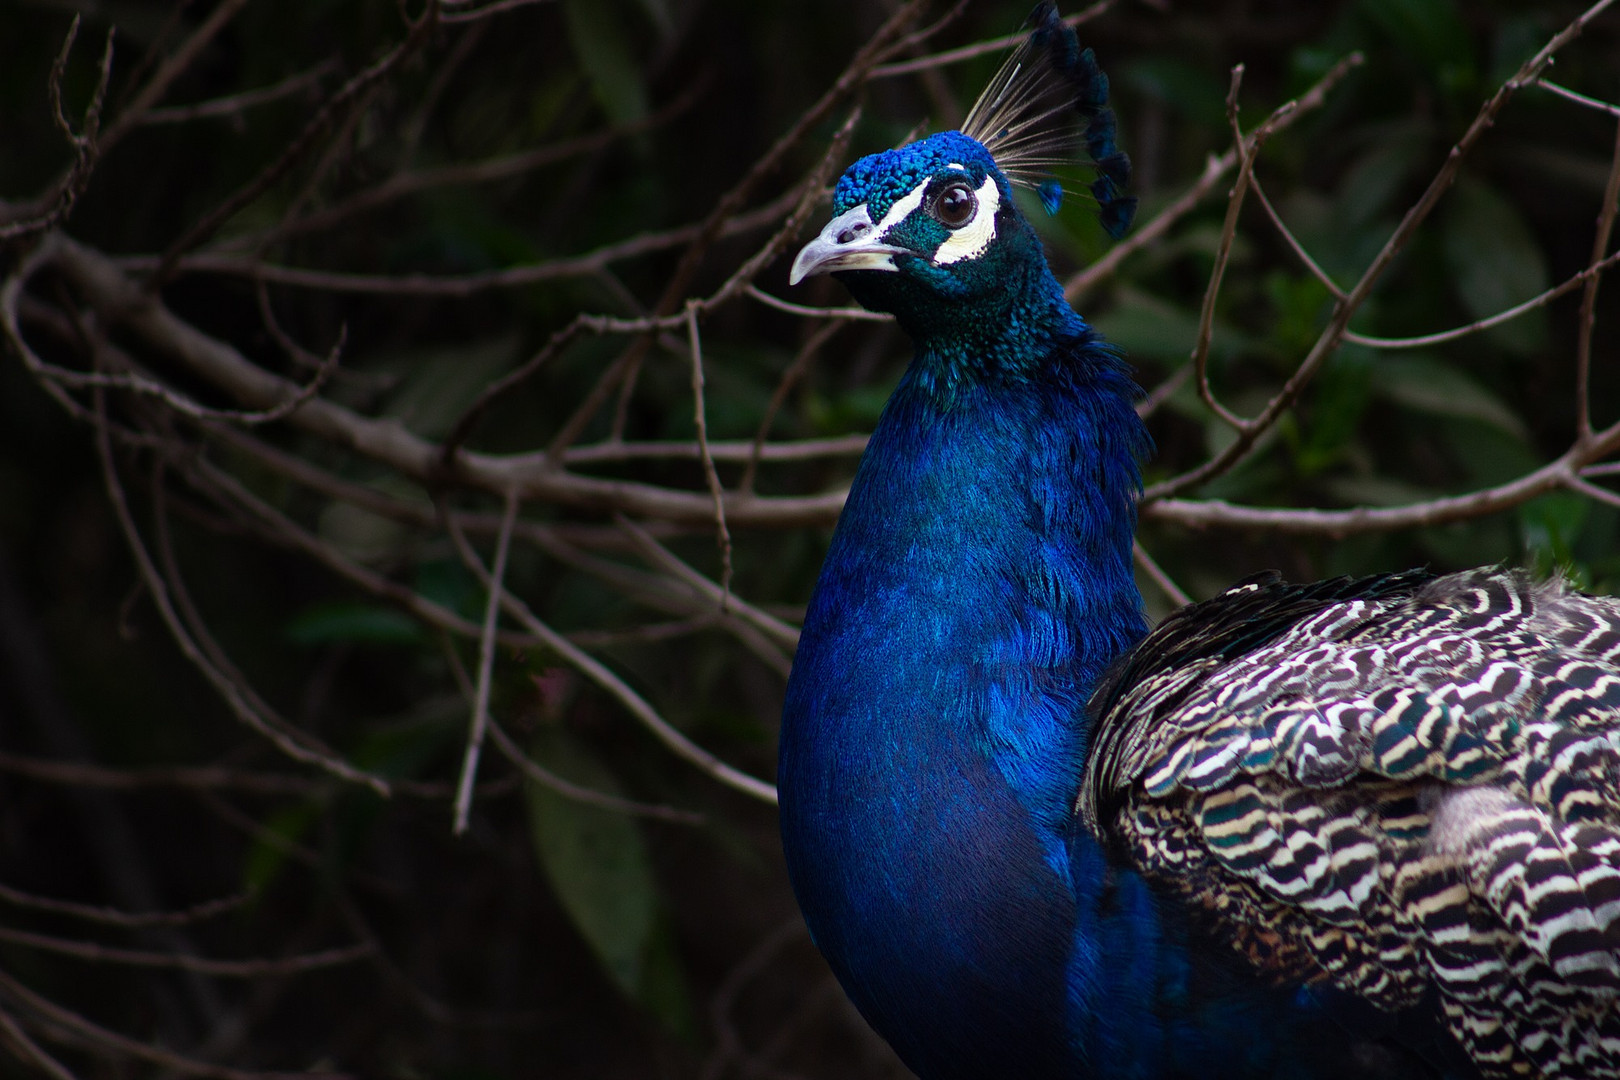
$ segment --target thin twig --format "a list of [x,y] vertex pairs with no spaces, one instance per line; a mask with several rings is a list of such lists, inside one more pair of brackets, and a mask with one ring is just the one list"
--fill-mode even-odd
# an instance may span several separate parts
[[77,1080],[73,1073],[54,1057],[35,1043],[7,1011],[0,1009],[0,1031],[5,1041],[20,1058],[33,1064],[37,1069],[55,1080]]
[[[766,177],[776,170],[791,150],[866,80],[870,70],[906,41],[902,32],[921,12],[925,0],[905,0],[860,49],[837,80],[765,153],[755,160],[741,179],[722,196],[682,255],[652,311],[659,317],[678,311],[702,261],[724,222],[739,212]],[[632,374],[651,345],[651,338],[643,336],[606,370],[548,445],[548,454],[554,461],[578,438],[618,386]]]
[[[352,78],[329,98],[276,160],[190,227],[165,250],[148,284],[149,290],[154,290],[169,280],[181,256],[209,238],[228,220],[275,184],[305,156],[319,137],[343,111],[389,74],[426,42],[436,21],[437,5],[431,0],[427,12],[410,25],[405,38],[382,57]],[[244,0],[229,0],[216,11],[240,6]],[[130,110],[138,115],[136,105]]]
[[104,392],[99,387],[95,391],[95,413],[101,421],[96,430],[95,441],[100,459],[105,490],[152,601],[182,653],[203,675],[239,719],[289,757],[317,767],[346,781],[366,785],[385,798],[389,793],[388,782],[381,777],[367,773],[338,758],[307,747],[268,723],[243,695],[238,685],[212,664],[192,638],[171,602],[167,584],[153,562],[131,515],[112,455],[105,412]]
[[835,308],[814,308],[786,301],[765,292],[752,284],[743,287],[745,294],[775,309],[805,317],[851,321],[893,322],[893,316],[887,313],[870,311],[854,306]]
[[[494,289],[521,288],[546,282],[594,276],[614,262],[661,252],[689,243],[701,227],[695,224],[661,231],[642,233],[577,256],[460,275],[403,274],[399,275],[376,275],[291,267],[235,255],[193,254],[180,259],[175,272],[211,273],[260,279],[285,286],[342,293],[403,296],[463,298]],[[797,193],[791,190],[782,197],[730,220],[721,230],[722,238],[752,231],[779,219],[792,205]],[[161,260],[159,256],[128,256],[116,260],[121,267],[136,272],[155,270]]]
[[1240,431],[1247,425],[1247,421],[1228,410],[1214,396],[1208,377],[1208,355],[1213,333],[1214,314],[1221,285],[1235,239],[1236,229],[1258,145],[1258,131],[1253,146],[1243,136],[1238,119],[1238,96],[1245,67],[1239,63],[1232,68],[1226,107],[1228,120],[1240,158],[1237,178],[1229,195],[1227,208],[1214,263],[1205,291],[1191,360],[1199,397],[1210,411],[1234,429]]
[[1545,78],[1538,78],[1534,85],[1550,91],[1559,96],[1587,107],[1601,111],[1620,119],[1620,105],[1593,98],[1564,87]]
[[453,810],[453,835],[462,836],[467,828],[474,785],[484,738],[489,722],[489,706],[495,651],[495,633],[500,608],[510,542],[520,500],[514,490],[507,495],[488,585],[489,592],[480,641],[478,673],[467,742]]
[[1337,300],[1341,302],[1347,297],[1343,290],[1315,260],[1288,227],[1265,193],[1258,177],[1250,176],[1250,187],[1275,227],[1296,255],[1312,274],[1330,293]]
[[[817,329],[806,341],[793,360],[784,371],[760,420],[744,472],[738,483],[738,491],[752,492],[771,427],[792,389],[809,369],[821,348],[840,328],[841,323],[831,322]],[[711,443],[710,452],[712,458],[713,452]]]
[[490,738],[503,755],[527,778],[568,799],[609,811],[685,825],[702,825],[708,821],[703,814],[663,805],[642,803],[577,785],[541,766],[526,754],[493,718],[489,726]]
[[1518,506],[1540,495],[1569,486],[1589,463],[1620,449],[1620,422],[1597,434],[1584,446],[1576,445],[1551,462],[1509,482],[1491,488],[1394,507],[1357,507],[1339,510],[1312,508],[1301,509],[1241,506],[1216,499],[1197,500],[1161,499],[1142,507],[1143,518],[1198,528],[1216,526],[1270,531],[1278,535],[1322,535],[1334,537],[1437,525],[1481,516]]
[[[621,514],[616,520],[618,527],[634,540],[638,549],[648,562],[697,590],[712,602],[718,601],[722,594],[721,587],[688,565],[656,540],[644,527]],[[738,597],[732,596],[731,603],[734,614],[747,620],[778,643],[791,650],[796,648],[799,640],[799,630],[761,610]]]
[[177,953],[162,953],[105,946],[91,942],[65,939],[0,925],[0,941],[93,962],[126,966],[183,970],[216,977],[245,979],[293,975],[350,963],[363,958],[371,951],[368,945],[354,945],[308,954],[272,959],[222,960]]
[[1567,479],[1565,484],[1570,490],[1604,504],[1613,507],[1620,508],[1620,494],[1591,483],[1578,476],[1572,476]]
[[307,776],[243,771],[214,767],[183,767],[132,769],[117,769],[79,762],[34,758],[0,751],[0,771],[28,777],[42,782],[110,790],[138,790],[151,788],[220,789],[256,794],[289,795],[309,795],[321,790],[322,783]]
[[209,901],[178,911],[134,913],[31,894],[0,883],[0,900],[17,906],[124,928],[142,928],[156,926],[176,926],[206,920],[238,909],[253,898],[253,893],[247,892]]
[[[534,636],[618,700],[637,720],[674,753],[725,785],[773,805],[777,802],[775,787],[727,764],[694,743],[671,725],[643,698],[612,671],[539,619],[522,600],[510,594],[504,594],[502,602],[506,610]],[[464,563],[489,588],[489,572],[452,518],[449,533]]]
[[[1174,224],[1189,213],[1218,185],[1221,178],[1238,164],[1240,156],[1235,146],[1219,156],[1210,155],[1203,172],[1191,187],[1123,241],[1113,246],[1104,256],[1070,277],[1064,283],[1065,295],[1072,304],[1103,280],[1114,274],[1128,256],[1166,235]],[[1364,55],[1356,51],[1338,62],[1304,94],[1278,108],[1271,115],[1277,119],[1271,133],[1279,133],[1325,103],[1328,94],[1355,68],[1364,62]]]
[[1588,22],[1616,0],[1600,0],[1551,39],[1537,54],[1525,62],[1482,106],[1471,124],[1459,139],[1418,201],[1412,206],[1344,300],[1340,303],[1316,342],[1281,389],[1218,455],[1186,472],[1146,488],[1141,501],[1147,504],[1197,487],[1229,471],[1247,457],[1262,437],[1293,404],[1323,365],[1337,351],[1350,322],[1383,275],[1451,185],[1466,156],[1492,126],[1498,114],[1519,88],[1532,82],[1550,62],[1555,52],[1578,36]]
[[1193,603],[1191,598],[1163,569],[1139,541],[1133,541],[1133,555],[1135,562],[1177,608],[1188,606]]
[[704,388],[705,384],[700,336],[697,323],[697,306],[690,302],[687,306],[688,341],[691,363],[691,386],[694,402],[694,426],[705,478],[714,502],[715,527],[722,560],[720,610],[723,614],[729,612],[731,578],[733,570],[731,536],[725,517],[724,493],[708,443]]
[[148,112],[163,96],[177,78],[187,70],[202,51],[246,5],[246,0],[225,0],[213,9],[179,48],[160,65],[148,81],[119,113],[107,130],[104,140],[104,148],[109,148],[118,142],[143,119]]
[[[449,24],[470,23],[512,10],[541,3],[552,2],[552,0],[490,0],[485,6],[464,11],[447,10],[440,18],[443,23]],[[443,0],[447,9],[460,6],[458,0]]]
[[1527,300],[1495,314],[1460,327],[1425,335],[1401,338],[1385,338],[1359,334],[1347,330],[1343,335],[1343,341],[1384,350],[1422,348],[1452,341],[1486,330],[1521,316],[1531,310],[1542,307],[1580,285],[1595,280],[1602,272],[1620,262],[1620,252],[1616,252],[1578,272],[1562,282]]
[[39,199],[32,205],[43,208],[35,212],[25,210],[17,220],[0,223],[0,240],[9,240],[42,232],[64,221],[86,188],[96,164],[105,148],[105,139],[100,136],[100,120],[112,69],[114,31],[109,29],[98,73],[98,78],[77,133],[67,118],[63,104],[61,86],[67,63],[80,23],[80,17],[75,15],[60,51],[51,68],[48,85],[53,121],[73,151],[74,160],[52,193]]
[[200,119],[220,117],[237,117],[246,110],[286,98],[314,86],[339,67],[334,56],[312,68],[299,72],[271,85],[184,106],[174,106],[150,109],[135,122],[142,126],[152,126],[184,123]]
[[506,180],[563,161],[597,152],[627,137],[659,127],[689,109],[705,89],[701,83],[688,89],[673,101],[641,119],[584,136],[484,160],[399,172],[382,182],[301,217],[291,217],[260,234],[235,239],[221,249],[246,247],[257,250],[271,243],[312,232],[327,231],[359,213],[379,208],[408,196],[448,186],[486,184]]
[[[999,52],[1021,43],[1027,35],[1027,31],[1022,30],[1016,33],[995,38],[911,60],[884,64],[874,68],[870,76],[873,80],[927,71],[973,59],[985,54]],[[1100,16],[1115,4],[1118,0],[1099,0],[1085,10],[1062,19],[1068,26],[1077,27]]]
[[1596,319],[1596,300],[1601,278],[1599,270],[1607,262],[1606,255],[1620,201],[1620,122],[1617,122],[1615,143],[1589,262],[1590,275],[1585,283],[1577,325],[1575,412],[1577,439],[1585,442],[1593,434],[1590,401],[1590,377],[1593,339]]
[[100,1026],[34,992],[4,971],[0,969],[0,990],[52,1024],[68,1030],[96,1047],[132,1057],[184,1075],[210,1077],[220,1080],[347,1080],[347,1075],[329,1070],[312,1070],[293,1073],[245,1071],[196,1060],[150,1044],[124,1036]]

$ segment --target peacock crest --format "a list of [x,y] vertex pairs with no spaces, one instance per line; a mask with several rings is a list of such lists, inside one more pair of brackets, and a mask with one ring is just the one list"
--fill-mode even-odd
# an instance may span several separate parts
[[1114,239],[1124,236],[1134,217],[1138,199],[1122,194],[1132,172],[1129,157],[1117,147],[1115,114],[1109,104],[1109,81],[1090,48],[1081,50],[1075,30],[1061,19],[1051,0],[1042,0],[1029,17],[1030,32],[993,77],[971,109],[960,130],[986,147],[1009,182],[1036,192],[1048,213],[1056,213],[1066,191],[1051,171],[1072,162],[1082,148],[1096,172],[1088,193],[1096,201],[1101,224]]

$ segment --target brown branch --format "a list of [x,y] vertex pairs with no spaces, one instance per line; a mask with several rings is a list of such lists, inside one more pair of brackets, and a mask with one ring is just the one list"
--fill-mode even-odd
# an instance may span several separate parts
[[1605,112],[1614,117],[1620,118],[1620,106],[1584,95],[1543,78],[1538,78],[1534,85],[1550,91],[1559,96],[1587,107]]
[[[681,560],[660,543],[642,526],[622,515],[616,519],[618,525],[635,543],[639,551],[649,564],[655,566],[694,589],[713,603],[719,601],[724,594],[721,586],[713,582]],[[797,649],[799,630],[737,597],[731,597],[731,611],[751,623],[776,642],[790,650]]]
[[310,795],[322,789],[322,783],[307,777],[289,774],[253,773],[216,767],[184,767],[132,769],[117,769],[84,763],[35,758],[0,752],[0,771],[50,783],[111,790],[138,790],[152,788],[224,789],[254,794],[275,795]]
[[1620,494],[1608,490],[1576,476],[1568,479],[1565,484],[1570,490],[1604,504],[1613,507],[1620,508]]
[[176,926],[206,920],[238,909],[254,897],[250,891],[206,902],[177,911],[135,913],[30,894],[0,883],[0,899],[16,906],[123,928],[142,928],[156,926]]
[[[1112,275],[1129,255],[1166,235],[1175,223],[1192,211],[1218,184],[1223,176],[1237,165],[1241,157],[1235,146],[1218,157],[1211,155],[1201,176],[1191,187],[1123,241],[1115,245],[1100,259],[1068,278],[1064,285],[1066,298],[1073,303],[1103,280]],[[1272,130],[1274,134],[1285,130],[1305,115],[1325,103],[1328,93],[1365,59],[1357,51],[1339,61],[1303,95],[1285,104],[1273,112],[1276,122]]]
[[706,483],[713,499],[716,534],[722,560],[720,612],[729,612],[731,581],[733,571],[731,535],[725,519],[724,493],[708,443],[704,390],[705,385],[700,335],[697,322],[697,304],[691,301],[687,306],[688,340],[691,364],[691,386],[694,402],[694,426]]
[[[645,233],[604,246],[579,256],[460,275],[371,275],[283,266],[247,257],[200,254],[186,256],[176,265],[176,273],[198,272],[255,278],[286,286],[334,292],[383,295],[462,298],[498,288],[520,288],[551,281],[593,276],[616,261],[658,253],[688,243],[696,236],[700,225],[694,224],[663,231]],[[766,205],[730,220],[720,231],[726,237],[757,229],[781,217],[793,204],[798,192],[792,191]],[[149,271],[159,266],[159,256],[134,256],[117,259],[117,264],[131,271]]]
[[1141,499],[1147,504],[1192,489],[1230,470],[1247,457],[1262,436],[1290,408],[1328,358],[1336,352],[1352,318],[1388,268],[1451,185],[1466,155],[1480,140],[1517,89],[1532,82],[1550,62],[1554,53],[1577,36],[1589,21],[1615,0],[1599,0],[1525,63],[1485,102],[1417,202],[1412,206],[1362,276],[1335,311],[1319,338],[1281,389],[1221,453],[1191,470],[1146,488]]
[[[502,607],[534,636],[616,699],[650,732],[671,751],[724,785],[765,802],[776,804],[776,791],[774,786],[736,769],[694,743],[671,725],[641,696],[612,671],[539,619],[522,600],[508,593],[502,596]],[[490,574],[459,528],[451,520],[450,535],[463,562],[487,587],[491,587]]]
[[588,135],[537,148],[475,162],[465,162],[434,168],[400,172],[379,184],[344,198],[325,208],[282,223],[258,236],[240,238],[229,246],[259,249],[269,243],[312,232],[331,230],[347,218],[421,192],[448,186],[494,183],[572,158],[597,152],[626,137],[657,128],[690,108],[706,88],[701,83],[686,90],[676,99],[642,119]]
[[31,1039],[9,1012],[0,1009],[0,1036],[19,1058],[29,1063],[54,1080],[77,1080],[73,1073]]
[[349,946],[307,954],[274,959],[222,960],[177,953],[162,953],[105,946],[91,942],[66,939],[8,927],[0,926],[0,941],[96,963],[106,963],[126,966],[182,970],[223,978],[252,978],[293,975],[354,962],[370,953],[369,945]]
[[[1027,31],[1020,32],[991,39],[915,59],[879,65],[872,70],[870,77],[874,80],[927,71],[973,59],[985,54],[1002,51],[1018,44],[1027,36]],[[1061,21],[1072,27],[1077,27],[1102,15],[1115,4],[1118,0],[1099,0],[1082,12],[1065,17]]]
[[[383,79],[427,41],[436,22],[437,7],[435,0],[430,0],[428,11],[409,26],[407,36],[385,55],[349,80],[326,101],[277,159],[188,229],[165,250],[147,287],[154,291],[170,279],[181,256],[209,238],[228,220],[275,184],[303,158],[337,117]],[[241,6],[244,0],[229,0],[214,13]],[[140,100],[129,111],[138,115]]]
[[489,735],[502,755],[527,778],[568,799],[610,811],[686,825],[702,825],[708,821],[703,814],[662,805],[642,803],[577,785],[542,767],[526,754],[496,721],[490,720]]
[[[1309,253],[1288,227],[1265,193],[1258,178],[1251,176],[1250,183],[1254,193],[1276,229],[1296,255],[1312,274],[1330,293],[1337,301],[1344,302],[1346,295],[1343,290]],[[1351,335],[1347,330],[1346,339],[1350,339]]]
[[[440,16],[441,23],[454,24],[474,22],[511,10],[540,3],[552,2],[550,0],[491,0],[482,7],[464,11],[448,10]],[[446,9],[453,9],[464,4],[470,4],[472,0],[443,0]]]
[[814,308],[786,301],[765,292],[753,284],[744,287],[744,293],[770,307],[789,313],[812,318],[853,321],[894,322],[893,316],[886,313],[869,311],[863,308],[852,306],[836,308]]
[[1575,412],[1577,439],[1586,440],[1593,434],[1590,401],[1590,380],[1592,344],[1596,319],[1596,299],[1600,281],[1600,268],[1609,263],[1606,255],[1620,201],[1620,122],[1617,122],[1615,144],[1595,234],[1589,266],[1590,276],[1585,283],[1577,325]]
[[61,49],[50,70],[48,89],[54,123],[72,149],[74,160],[52,193],[37,200],[34,205],[44,208],[38,211],[23,210],[15,221],[0,222],[0,242],[46,231],[65,220],[88,185],[92,173],[106,145],[105,137],[99,137],[100,119],[112,68],[114,32],[109,29],[98,73],[98,78],[77,133],[67,118],[62,99],[62,79],[80,23],[80,17],[75,14]]
[[1191,598],[1163,569],[1139,541],[1133,541],[1133,557],[1137,565],[1177,608],[1185,607],[1193,603]]
[[151,1063],[183,1075],[209,1077],[219,1080],[348,1080],[347,1074],[330,1071],[313,1070],[290,1073],[244,1071],[197,1060],[124,1036],[98,1025],[34,992],[0,969],[0,991],[50,1023],[65,1029],[97,1048]]
[[1347,330],[1343,335],[1344,341],[1379,349],[1392,350],[1426,347],[1456,340],[1507,322],[1537,308],[1542,307],[1583,283],[1591,284],[1607,269],[1620,262],[1620,251],[1594,263],[1555,286],[1513,307],[1463,326],[1426,335],[1402,338],[1384,338],[1358,334]]
[[[759,443],[758,438],[754,443],[732,440],[710,441],[710,453],[716,462],[796,462],[828,457],[860,456],[869,440],[865,433],[845,436]],[[697,459],[701,453],[695,442],[634,441],[630,442],[589,444],[570,448],[564,459],[568,464],[584,464],[677,458]],[[832,327],[817,331],[816,338]]]
[[[861,48],[834,84],[760,157],[756,159],[740,180],[722,196],[682,255],[652,311],[658,317],[670,315],[680,307],[701,262],[725,221],[739,212],[765,177],[775,171],[793,148],[865,80],[871,70],[897,46],[907,43],[901,32],[920,14],[926,0],[906,0]],[[547,453],[554,461],[573,444],[624,379],[634,371],[653,342],[649,336],[642,336],[606,371],[550,442]]]
[[453,809],[452,835],[462,836],[467,828],[474,786],[485,733],[489,725],[489,705],[495,653],[495,637],[513,528],[517,517],[519,500],[514,492],[507,495],[488,584],[488,597],[480,639],[477,685],[473,697],[467,742]]
[[[296,386],[249,361],[234,348],[195,329],[129,280],[112,260],[55,233],[49,263],[67,275],[104,320],[128,329],[225,393],[250,406],[270,407],[297,392]],[[463,452],[457,459],[455,479],[499,496],[516,486],[523,498],[689,523],[712,522],[712,500],[708,495],[633,482],[582,476],[557,467],[543,454],[499,456]],[[295,427],[353,449],[427,485],[441,480],[438,447],[408,431],[398,420],[368,418],[318,395],[286,418]],[[843,493],[835,492],[795,497],[765,497],[732,491],[726,495],[726,515],[731,524],[782,526],[833,521],[842,505]],[[20,287],[15,277],[0,288],[0,324],[12,318],[3,298]]]
[[160,65],[150,79],[135,95],[128,105],[120,110],[114,122],[110,125],[103,142],[105,148],[110,148],[131,131],[163,96],[174,82],[192,63],[202,51],[246,4],[246,0],[225,0],[212,10],[174,54]]
[[168,585],[152,560],[130,512],[112,455],[105,413],[104,390],[95,389],[96,414],[101,423],[96,427],[95,442],[101,465],[104,488],[149,596],[183,655],[198,669],[238,719],[292,759],[313,765],[342,780],[365,785],[385,797],[390,793],[386,779],[361,771],[345,761],[309,747],[269,723],[244,696],[238,684],[213,664],[190,634],[171,600]]
[[1215,397],[1209,382],[1207,361],[1212,337],[1216,303],[1235,239],[1236,229],[1259,141],[1259,131],[1252,146],[1244,137],[1238,122],[1238,96],[1245,66],[1238,64],[1232,68],[1229,91],[1226,101],[1227,117],[1240,158],[1237,179],[1231,190],[1214,263],[1203,299],[1195,342],[1191,357],[1198,394],[1208,410],[1239,432],[1247,425],[1247,421],[1228,410]]
[[[792,389],[809,369],[821,348],[840,329],[840,322],[831,322],[817,329],[806,341],[793,360],[784,371],[776,386],[758,425],[745,470],[737,485],[740,492],[753,492],[760,462],[763,458],[767,438],[776,417]],[[863,449],[866,440],[862,437],[861,444]],[[710,453],[712,459],[713,449],[711,444]]]
[[141,126],[169,125],[216,117],[239,117],[242,112],[258,106],[275,102],[317,85],[324,78],[338,69],[337,58],[329,58],[312,68],[297,73],[271,85],[184,106],[152,108],[133,122]]
[[1562,488],[1575,489],[1580,470],[1589,463],[1620,449],[1620,423],[1594,436],[1586,445],[1574,447],[1550,463],[1505,484],[1460,495],[1450,496],[1398,507],[1357,507],[1339,510],[1248,507],[1217,500],[1160,499],[1141,508],[1145,519],[1199,528],[1214,526],[1269,531],[1279,535],[1322,535],[1334,537],[1437,525],[1476,517],[1511,508],[1540,495]]

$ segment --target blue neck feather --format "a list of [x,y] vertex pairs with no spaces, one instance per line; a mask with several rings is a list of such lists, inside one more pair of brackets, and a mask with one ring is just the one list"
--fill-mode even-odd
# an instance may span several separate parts
[[881,418],[856,477],[812,601],[789,688],[781,756],[782,809],[795,886],[817,940],[864,1013],[924,1075],[1060,1075],[1077,1054],[1069,1015],[1101,988],[1092,957],[1072,964],[1081,917],[1070,882],[1073,804],[1084,743],[1083,702],[1102,669],[1146,629],[1130,565],[1138,460],[1147,440],[1130,402],[1135,392],[1122,365],[1071,310],[1042,262],[1037,288],[1006,291],[1023,299],[992,324],[917,335],[916,356]]

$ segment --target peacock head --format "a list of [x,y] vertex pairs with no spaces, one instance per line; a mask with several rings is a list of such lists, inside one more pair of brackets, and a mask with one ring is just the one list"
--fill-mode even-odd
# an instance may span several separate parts
[[818,273],[834,273],[864,307],[894,313],[911,332],[988,314],[981,307],[1028,287],[1030,275],[1049,275],[1039,239],[1012,197],[1015,185],[1034,189],[1049,214],[1058,210],[1065,192],[1048,167],[1069,160],[1082,145],[1097,174],[1087,193],[1097,203],[1103,227],[1117,239],[1128,228],[1137,201],[1120,193],[1131,171],[1128,158],[1115,146],[1115,119],[1108,105],[1108,82],[1090,49],[1081,51],[1073,29],[1060,20],[1052,3],[1042,2],[1031,16],[1032,31],[986,88],[961,128],[860,159],[843,174],[833,193],[833,219],[797,255],[790,274],[790,285]]

